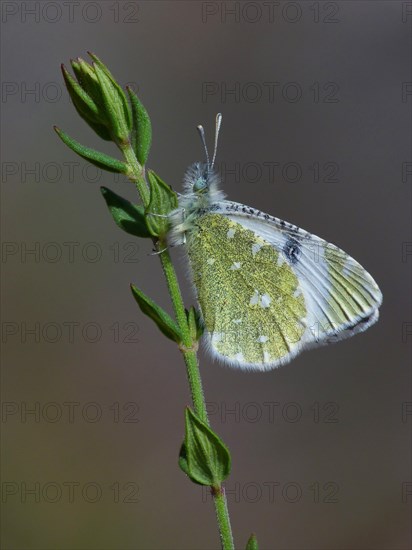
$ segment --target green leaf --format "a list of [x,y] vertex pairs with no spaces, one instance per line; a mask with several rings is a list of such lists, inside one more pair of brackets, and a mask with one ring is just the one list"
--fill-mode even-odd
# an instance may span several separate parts
[[246,550],[259,550],[257,539],[255,534],[253,533],[252,533],[247,543]]
[[98,167],[111,172],[122,173],[127,173],[128,168],[126,164],[114,158],[90,148],[86,147],[67,135],[67,134],[55,126],[54,129],[58,135],[67,146],[80,156]]
[[94,117],[94,120],[97,120],[98,114],[98,110],[97,106],[93,100],[83,88],[72,76],[67,70],[63,63],[61,68],[65,83],[70,96],[75,106],[79,110],[82,117],[87,116]]
[[150,118],[145,108],[136,95],[130,87],[125,87],[129,95],[132,111],[132,116],[133,124],[131,134],[131,139],[132,145],[139,163],[143,166],[146,164],[152,140],[152,131]]
[[179,466],[185,474],[189,476],[189,469],[187,461],[187,453],[185,443],[183,442],[180,450],[178,462]]
[[191,337],[194,342],[198,341],[202,335],[204,331],[204,327],[201,321],[200,315],[198,310],[193,306],[187,311],[186,309],[186,314],[190,332],[191,333]]
[[[181,447],[179,455],[178,464],[182,471],[190,478],[188,462],[187,461],[187,452],[185,442],[183,442],[181,446]],[[195,479],[192,479],[192,482],[200,485],[204,485],[205,484],[201,483]]]
[[111,82],[113,87],[115,91],[115,94],[118,98],[123,111],[123,113],[126,123],[127,129],[130,131],[132,127],[132,113],[125,94],[122,88],[117,82],[107,67],[96,55],[89,51],[88,53],[93,60],[95,65],[99,67],[105,74]]
[[147,173],[150,189],[150,199],[149,204],[146,210],[146,217],[148,229],[153,237],[163,237],[167,234],[169,227],[168,214],[178,206],[177,195],[155,172],[149,170]]
[[159,306],[139,289],[135,285],[131,285],[132,293],[142,312],[153,320],[164,335],[170,339],[180,344],[182,340],[180,329],[172,318]]
[[110,133],[106,126],[107,121],[102,114],[98,104],[83,88],[70,74],[62,64],[62,71],[66,86],[69,94],[78,113],[93,130],[103,139],[109,142],[112,138]]
[[102,100],[99,81],[92,67],[86,61],[79,57],[79,58],[71,60],[71,65],[78,81],[80,85],[85,91],[93,100],[97,106],[101,108]]
[[113,78],[105,66],[99,60],[95,61],[93,67],[100,84],[100,88],[104,107],[103,110],[109,121],[109,128],[112,135],[118,142],[125,143],[128,141],[131,128],[131,112],[124,92]]
[[105,116],[108,120],[108,127],[112,136],[112,139],[122,141],[127,139],[127,131],[121,113],[122,109],[118,104],[118,99],[112,87],[110,79],[107,76],[98,66],[94,66],[93,68],[99,80],[103,104],[102,110]]
[[101,191],[111,214],[116,224],[126,232],[138,237],[147,238],[151,236],[146,226],[146,222],[143,207],[132,203],[105,187],[101,187]]
[[185,413],[185,427],[186,429],[185,440],[180,452],[179,464],[181,468],[193,482],[203,485],[217,487],[229,475],[231,466],[231,460],[229,450],[219,437],[187,406]]

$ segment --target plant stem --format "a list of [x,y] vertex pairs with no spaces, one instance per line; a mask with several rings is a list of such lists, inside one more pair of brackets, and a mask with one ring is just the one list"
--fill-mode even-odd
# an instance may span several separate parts
[[219,486],[219,489],[216,494],[212,491],[214,497],[214,501],[217,519],[219,527],[220,534],[222,547],[224,550],[229,549],[234,549],[234,543],[231,528],[230,520],[227,506],[227,502],[225,493],[223,488]]
[[150,198],[149,191],[147,183],[145,179],[145,172],[144,167],[141,166],[138,161],[135,154],[130,142],[126,142],[128,143],[118,145],[130,169],[128,177],[136,186],[144,207],[148,206]]
[[[196,414],[207,424],[210,425],[207,413],[198,363],[196,350],[193,347],[193,343],[187,322],[185,310],[175,270],[168,251],[162,242],[158,242],[158,250],[165,250],[160,255],[162,266],[168,286],[178,324],[182,334],[183,344],[184,348],[181,349],[187,369],[187,374],[191,390],[192,398]],[[223,550],[234,550],[234,545],[226,497],[222,485],[212,489],[212,493],[219,527],[221,542]]]
[[188,352],[184,351],[183,355],[187,370],[188,379],[191,390],[192,398],[195,410],[200,419],[208,425],[210,425],[207,413],[200,374],[198,366],[197,356],[195,351]]
[[[160,239],[156,245],[172,302],[176,319],[182,335],[182,344],[180,348],[185,361],[194,409],[198,417],[208,425],[210,425],[207,413],[197,357],[197,343],[193,342],[187,320],[185,308],[175,270],[166,243]],[[226,499],[222,486],[212,488],[212,492],[220,534],[222,550],[234,550],[234,545]],[[149,201],[149,191],[144,173],[144,169],[138,162],[130,143],[123,145],[121,150],[130,169],[129,179],[135,183],[143,203],[146,208]]]
[[[168,250],[165,250],[160,254],[160,258],[163,270],[168,286],[177,322],[182,335],[182,345],[181,349],[187,369],[187,374],[191,390],[192,398],[196,414],[206,423],[209,424],[200,374],[198,366],[196,350],[192,348],[194,346],[187,322],[186,314],[176,274]],[[158,249],[164,248],[164,244],[159,242]]]

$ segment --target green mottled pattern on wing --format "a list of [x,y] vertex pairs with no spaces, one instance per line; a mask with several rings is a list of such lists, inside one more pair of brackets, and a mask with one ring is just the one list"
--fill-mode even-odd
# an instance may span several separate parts
[[231,360],[244,363],[261,364],[274,362],[288,355],[299,343],[305,330],[306,305],[298,284],[297,276],[279,252],[252,231],[219,214],[207,213],[196,219],[195,227],[188,235],[187,247],[193,273],[193,278],[206,329],[210,333],[212,346],[217,353]]

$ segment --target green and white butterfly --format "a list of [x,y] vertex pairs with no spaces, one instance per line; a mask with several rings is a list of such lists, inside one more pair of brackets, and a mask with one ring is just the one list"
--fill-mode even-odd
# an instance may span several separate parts
[[184,177],[185,193],[179,197],[179,208],[170,214],[171,228],[168,241],[174,245],[185,244],[189,259],[191,273],[205,328],[204,337],[207,347],[216,358],[231,366],[243,369],[265,371],[286,363],[304,349],[342,339],[363,331],[376,322],[379,316],[378,309],[382,302],[382,295],[375,281],[360,264],[337,247],[289,223],[244,205],[225,200],[225,196],[219,189],[219,178],[214,169],[218,137],[222,116],[218,114],[216,120],[215,144],[213,157],[210,163],[203,128],[198,126],[206,154],[206,163],[196,163],[190,166]]

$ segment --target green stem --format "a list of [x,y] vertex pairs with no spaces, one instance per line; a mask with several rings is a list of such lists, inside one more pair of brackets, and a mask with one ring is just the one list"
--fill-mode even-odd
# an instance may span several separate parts
[[137,189],[144,206],[147,207],[150,200],[150,196],[148,186],[145,177],[145,172],[144,168],[139,163],[130,142],[128,142],[123,144],[119,144],[119,147],[129,167],[130,171],[127,175],[130,180],[136,185]]
[[[157,246],[158,251],[163,250],[159,255],[161,260],[162,266],[167,282],[174,309],[177,322],[181,331],[184,349],[181,349],[187,369],[187,374],[191,390],[192,398],[196,414],[207,424],[210,425],[207,413],[197,357],[197,353],[193,348],[193,343],[189,329],[182,297],[176,274],[168,250],[164,250],[166,243],[159,242]],[[219,529],[222,547],[223,550],[234,550],[234,545],[226,497],[222,485],[212,489],[212,492]]]
[[[160,254],[160,258],[163,270],[168,286],[177,322],[182,335],[182,345],[181,349],[187,369],[187,374],[191,391],[194,406],[196,414],[205,422],[209,425],[201,379],[197,360],[197,356],[189,329],[185,310],[182,297],[175,270],[170,257],[168,250],[165,250]],[[161,250],[165,248],[165,243],[159,242],[157,249]]]
[[184,351],[183,355],[187,370],[188,379],[191,390],[192,398],[195,410],[200,419],[208,425],[210,425],[207,413],[202,385],[202,383],[198,366],[197,356],[195,351],[188,352]]
[[222,547],[224,550],[229,549],[234,549],[234,543],[231,528],[230,520],[227,506],[227,502],[225,493],[223,488],[220,487],[215,495],[213,491],[216,514],[219,527],[220,534]]
[[[188,324],[182,296],[176,274],[166,243],[160,240],[156,244],[171,298],[176,319],[182,335],[182,342],[181,349],[184,359],[194,407],[196,413],[206,424],[210,425],[207,413],[197,357],[197,343],[193,342]],[[223,487],[219,486],[212,489],[216,514],[219,527],[221,542],[223,550],[234,550],[234,545],[226,499]],[[129,177],[136,185],[144,206],[148,206],[150,198],[149,191],[145,178],[144,169],[138,162],[130,143],[120,147],[130,170]]]

